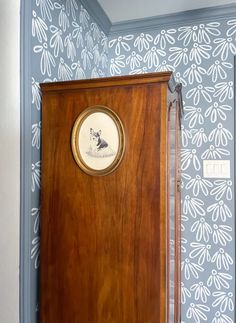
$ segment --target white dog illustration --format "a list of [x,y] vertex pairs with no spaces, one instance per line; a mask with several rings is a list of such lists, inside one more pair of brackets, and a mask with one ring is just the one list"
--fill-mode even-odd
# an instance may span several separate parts
[[101,137],[102,131],[100,130],[96,132],[93,128],[90,128],[90,144],[89,151],[86,153],[88,154],[92,157],[109,157],[114,155],[114,151],[110,148],[108,142]]

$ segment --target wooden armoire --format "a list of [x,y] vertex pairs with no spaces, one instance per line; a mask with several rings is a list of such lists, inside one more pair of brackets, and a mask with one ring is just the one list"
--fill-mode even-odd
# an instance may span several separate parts
[[180,323],[180,215],[179,142],[181,107],[181,86],[175,82],[171,72],[164,72],[141,75],[41,84],[42,94],[42,177],[41,206],[41,258],[40,281],[40,323]]

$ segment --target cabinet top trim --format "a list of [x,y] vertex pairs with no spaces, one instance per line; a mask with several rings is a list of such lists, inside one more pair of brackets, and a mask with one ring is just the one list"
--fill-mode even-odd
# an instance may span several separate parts
[[62,82],[42,83],[40,84],[42,92],[66,91],[69,90],[87,89],[101,87],[123,86],[126,85],[134,85],[156,83],[164,82],[171,83],[171,88],[175,83],[172,72],[158,72],[156,73],[151,73],[128,76],[118,76],[114,77],[100,78],[84,80],[66,81]]

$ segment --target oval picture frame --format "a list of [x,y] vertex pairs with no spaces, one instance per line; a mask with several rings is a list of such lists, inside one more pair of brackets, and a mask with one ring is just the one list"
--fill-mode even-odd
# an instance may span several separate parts
[[83,171],[87,174],[94,176],[103,176],[111,173],[118,167],[123,157],[125,149],[125,134],[123,125],[118,115],[108,107],[100,105],[87,107],[82,113],[81,112],[75,121],[72,129],[71,142],[72,153],[75,161],[82,171]]

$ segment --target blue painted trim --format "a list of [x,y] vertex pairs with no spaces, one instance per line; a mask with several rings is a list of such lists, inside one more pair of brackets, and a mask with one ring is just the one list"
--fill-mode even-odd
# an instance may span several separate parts
[[120,34],[134,33],[147,31],[151,31],[162,28],[171,27],[181,24],[189,24],[194,22],[199,22],[211,19],[222,19],[236,17],[236,4],[231,4],[229,5],[217,6],[204,8],[200,9],[190,10],[182,12],[164,15],[141,19],[131,20],[112,24],[109,36]]
[[107,36],[109,34],[112,24],[110,20],[105,12],[97,0],[80,0],[81,3],[98,25],[104,32]]
[[31,0],[21,0],[20,31],[20,94],[21,98],[20,109],[20,163],[20,199],[21,203],[20,208],[20,291],[19,289],[20,297],[20,311],[19,315],[21,323],[30,323],[31,310],[30,306],[31,302],[31,269],[30,256],[31,234],[31,151],[31,73],[31,33],[29,32],[31,29],[31,17],[30,13],[32,12],[31,4]]
[[[236,159],[236,56],[234,56],[234,209],[235,211],[236,203],[236,163],[235,165]],[[236,233],[236,221],[234,216],[234,233],[236,236],[235,231]],[[236,322],[236,311],[234,311],[234,322]],[[236,296],[234,293],[234,305],[236,301]],[[236,258],[236,248],[235,250],[235,260]],[[235,291],[236,289],[236,279],[235,281]]]

